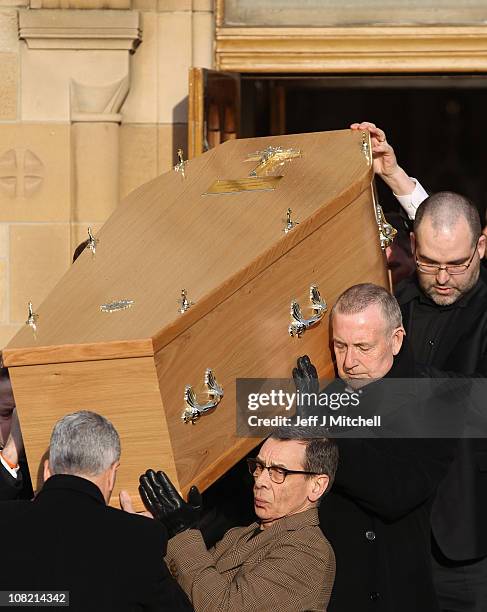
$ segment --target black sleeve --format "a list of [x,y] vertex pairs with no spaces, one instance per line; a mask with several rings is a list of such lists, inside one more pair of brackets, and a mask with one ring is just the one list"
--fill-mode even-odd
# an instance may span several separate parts
[[438,485],[445,475],[455,453],[457,441],[453,439],[417,439],[413,440],[395,439],[390,440],[378,439],[339,439],[338,442],[340,458],[334,486],[365,509],[376,514],[384,520],[398,520],[434,495]]
[[17,478],[13,477],[4,466],[0,462],[0,501],[5,501],[17,499],[20,495],[23,483],[22,475],[19,469]]
[[143,573],[140,577],[140,583],[142,588],[140,600],[141,608],[144,612],[195,612],[188,597],[170,573],[163,557],[166,553],[167,547],[167,531],[159,521],[144,519],[148,523],[142,523],[146,534],[139,542],[140,548],[136,553],[140,559],[140,569]]
[[143,607],[144,612],[194,612],[194,609],[187,595],[171,575],[164,561],[161,561],[162,565],[160,575],[153,586],[154,598]]

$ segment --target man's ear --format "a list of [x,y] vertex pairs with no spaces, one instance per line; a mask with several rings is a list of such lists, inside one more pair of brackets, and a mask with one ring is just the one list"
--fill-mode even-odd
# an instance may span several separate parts
[[481,259],[484,258],[485,254],[486,246],[486,235],[484,234],[483,233],[479,239],[477,248]]
[[114,490],[113,489],[115,485],[116,478],[116,474],[117,470],[120,465],[120,461],[115,461],[111,466],[109,470],[109,481],[108,483],[110,492]]
[[312,483],[311,490],[308,497],[311,502],[316,502],[324,494],[328,487],[329,483],[329,476],[324,474],[312,477]]
[[392,351],[394,356],[398,354],[402,346],[405,334],[404,328],[402,326],[395,329],[392,336]]
[[43,477],[45,483],[52,475],[52,474],[50,470],[49,463],[48,459],[45,459],[44,464]]
[[416,238],[414,232],[410,232],[410,239],[411,251],[413,255],[414,255],[416,247]]

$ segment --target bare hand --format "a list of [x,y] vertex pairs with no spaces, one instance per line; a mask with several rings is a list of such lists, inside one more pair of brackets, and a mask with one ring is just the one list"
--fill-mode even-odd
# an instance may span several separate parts
[[133,514],[139,514],[145,516],[149,518],[154,518],[150,513],[146,511],[138,513],[134,509],[130,494],[125,490],[121,490],[119,494],[119,500],[121,508],[124,511]]
[[350,127],[353,130],[365,130],[370,133],[372,149],[374,172],[380,176],[391,188],[396,195],[403,195],[412,193],[414,191],[416,184],[398,164],[396,156],[393,148],[388,142],[384,131],[372,123],[368,122],[352,123]]
[[395,173],[399,169],[393,147],[387,141],[384,131],[379,128],[374,124],[369,122],[363,122],[361,123],[354,123],[349,127],[354,130],[369,131],[371,138],[372,149],[374,164],[374,171],[381,176],[388,176]]

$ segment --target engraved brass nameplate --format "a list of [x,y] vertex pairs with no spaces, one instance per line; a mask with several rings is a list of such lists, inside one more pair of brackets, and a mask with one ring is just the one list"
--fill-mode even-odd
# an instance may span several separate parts
[[275,190],[279,182],[284,177],[280,176],[273,176],[275,177],[255,178],[246,178],[230,180],[216,180],[203,195],[228,194],[252,191],[266,191]]

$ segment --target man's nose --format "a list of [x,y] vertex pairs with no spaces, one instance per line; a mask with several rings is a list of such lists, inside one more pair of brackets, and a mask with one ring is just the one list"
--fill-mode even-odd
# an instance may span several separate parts
[[357,363],[354,347],[348,347],[346,350],[345,358],[344,363],[344,367],[347,369],[352,369]]
[[268,487],[271,481],[270,478],[269,473],[267,469],[263,469],[261,473],[257,476],[254,476],[254,483],[257,488]]
[[446,269],[444,268],[440,268],[437,273],[436,278],[439,284],[444,284],[449,280],[450,276]]

